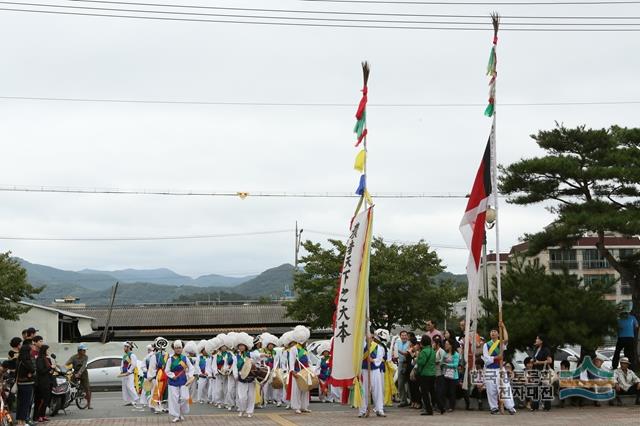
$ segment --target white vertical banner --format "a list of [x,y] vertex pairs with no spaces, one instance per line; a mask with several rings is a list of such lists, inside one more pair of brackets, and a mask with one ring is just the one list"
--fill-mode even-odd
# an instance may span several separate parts
[[355,216],[352,221],[340,278],[340,285],[336,301],[336,309],[334,323],[331,376],[329,382],[336,386],[351,386],[356,378],[360,373],[364,349],[366,304],[366,300],[368,293],[368,269],[371,237],[372,207]]

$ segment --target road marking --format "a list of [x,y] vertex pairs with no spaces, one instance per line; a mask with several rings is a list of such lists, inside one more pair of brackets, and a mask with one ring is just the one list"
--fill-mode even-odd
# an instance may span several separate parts
[[278,414],[272,413],[268,413],[270,414],[266,414],[267,417],[278,424],[282,426],[298,426],[294,423],[284,418]]

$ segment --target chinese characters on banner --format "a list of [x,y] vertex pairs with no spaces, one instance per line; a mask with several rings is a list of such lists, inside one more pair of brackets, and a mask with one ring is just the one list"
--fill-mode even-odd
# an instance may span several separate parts
[[352,222],[349,237],[346,244],[346,251],[344,259],[336,308],[334,334],[332,366],[330,382],[336,386],[350,386],[354,378],[360,374],[361,358],[364,349],[366,304],[368,290],[369,266],[369,258],[371,238],[372,207],[356,215]]

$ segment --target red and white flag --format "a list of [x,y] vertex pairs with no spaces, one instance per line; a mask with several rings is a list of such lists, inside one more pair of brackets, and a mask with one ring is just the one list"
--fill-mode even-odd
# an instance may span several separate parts
[[[475,342],[475,332],[477,325],[478,302],[480,274],[479,272],[482,254],[482,247],[485,242],[486,232],[486,215],[492,192],[491,153],[493,130],[485,149],[484,154],[476,175],[463,218],[462,219],[459,228],[469,250],[470,250],[467,267],[468,287],[466,314],[465,322],[466,330],[464,354],[468,354],[473,347],[470,347],[471,342]],[[475,366],[471,365],[466,371],[472,370]]]

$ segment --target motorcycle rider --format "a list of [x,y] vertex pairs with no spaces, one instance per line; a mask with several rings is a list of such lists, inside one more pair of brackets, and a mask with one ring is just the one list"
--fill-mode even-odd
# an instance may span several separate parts
[[91,393],[87,365],[88,361],[87,350],[87,345],[84,343],[80,343],[77,348],[77,354],[72,356],[66,363],[65,365],[71,364],[74,374],[74,379],[79,381],[80,388],[84,390],[88,404],[87,409],[94,409],[91,405]]

